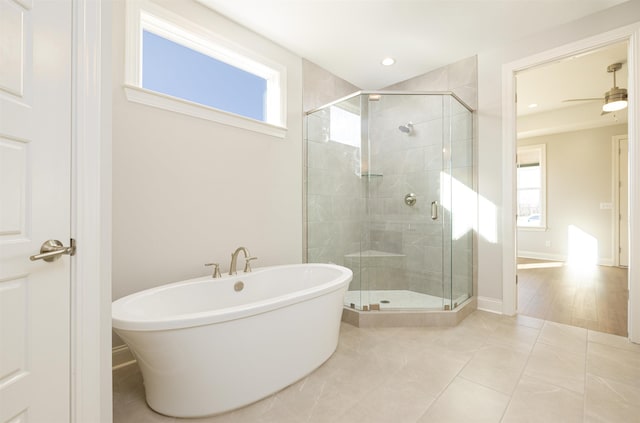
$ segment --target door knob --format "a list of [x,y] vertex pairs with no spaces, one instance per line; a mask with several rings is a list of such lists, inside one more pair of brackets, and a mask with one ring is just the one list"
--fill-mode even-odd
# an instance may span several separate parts
[[40,254],[33,255],[29,257],[31,261],[42,260],[49,262],[53,262],[60,258],[61,255],[68,255],[72,256],[75,255],[76,249],[76,244],[74,239],[70,239],[70,246],[66,247],[59,241],[50,239],[44,242],[41,247]]

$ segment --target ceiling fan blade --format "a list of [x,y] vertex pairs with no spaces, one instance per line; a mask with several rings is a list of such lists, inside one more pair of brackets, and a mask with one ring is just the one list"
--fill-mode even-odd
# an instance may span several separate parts
[[595,100],[603,101],[603,99],[601,98],[582,98],[580,99],[567,99],[562,101],[564,102],[568,102],[585,101],[597,101]]

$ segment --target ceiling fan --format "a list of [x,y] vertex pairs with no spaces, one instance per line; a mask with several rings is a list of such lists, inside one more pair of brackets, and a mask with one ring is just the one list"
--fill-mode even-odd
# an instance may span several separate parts
[[621,69],[623,63],[615,63],[607,66],[607,72],[613,73],[613,87],[605,93],[603,98],[591,98],[571,99],[565,100],[562,102],[583,101],[605,100],[602,107],[602,115],[623,109],[627,107],[627,89],[623,88],[618,88],[616,82],[616,76],[615,72]]

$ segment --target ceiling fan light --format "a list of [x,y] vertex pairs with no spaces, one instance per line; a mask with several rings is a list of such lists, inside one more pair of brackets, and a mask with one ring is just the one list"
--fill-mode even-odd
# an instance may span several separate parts
[[606,112],[612,112],[621,110],[627,107],[628,104],[626,100],[622,100],[618,101],[614,101],[603,105],[602,110]]
[[628,104],[627,99],[627,90],[615,87],[608,91],[605,95],[605,102],[602,108],[603,111],[607,112],[611,112],[621,110],[627,107]]

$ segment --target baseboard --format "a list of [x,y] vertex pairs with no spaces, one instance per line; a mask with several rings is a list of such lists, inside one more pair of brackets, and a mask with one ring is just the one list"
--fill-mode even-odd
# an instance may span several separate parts
[[[552,254],[530,251],[518,251],[517,256],[523,258],[542,260],[558,261],[562,262],[566,262],[569,258],[567,256],[559,254]],[[599,258],[597,264],[603,266],[614,266],[615,264],[613,258]]]
[[517,256],[523,258],[542,260],[561,261],[566,261],[567,257],[563,255],[559,254],[544,253],[531,251],[518,251]]
[[116,370],[127,366],[132,364],[136,362],[135,358],[129,349],[127,345],[120,345],[112,348],[112,370]]
[[502,314],[502,300],[486,297],[482,297],[478,296],[477,299],[477,309],[480,310],[498,314]]

